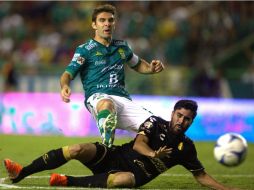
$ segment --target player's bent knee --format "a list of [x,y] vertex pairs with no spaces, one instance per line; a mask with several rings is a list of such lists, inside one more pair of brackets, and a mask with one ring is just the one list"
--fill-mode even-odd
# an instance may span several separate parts
[[113,113],[114,111],[115,113],[115,105],[113,101],[109,99],[102,99],[104,100],[100,100],[97,104],[96,108],[98,112],[102,110],[106,109]]
[[83,144],[77,144],[69,146],[69,151],[71,159],[75,159],[81,161],[83,163],[90,161],[95,155],[97,150],[95,145],[92,143],[85,143]]
[[77,144],[69,146],[70,157],[73,159],[77,158],[78,154],[79,156],[82,151],[82,146],[80,144]]
[[108,188],[121,187],[126,187],[130,188],[135,186],[135,178],[133,173],[129,172],[116,172],[118,173],[110,174],[107,181],[107,186]]
[[69,146],[69,150],[71,158],[76,159],[77,159],[81,156],[85,155],[86,154],[90,154],[96,150],[96,148],[93,144],[87,143],[83,144],[77,144]]

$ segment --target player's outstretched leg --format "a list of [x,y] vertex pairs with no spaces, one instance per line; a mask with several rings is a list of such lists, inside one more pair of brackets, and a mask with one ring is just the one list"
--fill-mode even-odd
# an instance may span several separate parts
[[50,186],[66,186],[85,187],[99,187],[106,188],[107,186],[107,180],[109,175],[110,175],[109,173],[105,173],[97,174],[91,176],[77,177],[63,175],[54,173],[54,174],[51,175],[49,182]]
[[102,126],[103,131],[102,134],[102,139],[103,139],[102,143],[109,147],[111,147],[113,144],[115,135],[115,131],[117,122],[117,118],[116,114],[109,114],[105,120]]
[[12,182],[12,183],[16,183],[20,181],[26,177],[32,174],[40,172],[45,170],[49,170],[54,169],[61,166],[67,162],[70,158],[68,150],[68,147],[63,147],[58,149],[52,150],[46,153],[34,160],[28,165],[24,167],[23,167],[19,164],[10,160],[11,159],[5,159],[4,161],[4,165],[8,173],[9,177]]
[[107,146],[110,147],[112,146],[114,141],[115,131],[117,123],[117,118],[116,113],[112,113],[108,110],[103,110],[99,112],[97,116],[97,125],[99,129],[102,139],[102,143]]
[[135,178],[132,172],[121,172],[111,173],[105,172],[107,173],[102,173],[96,174],[89,176],[85,176],[77,177],[58,174],[55,173],[51,175],[50,180],[49,179],[50,186],[67,186],[84,187],[88,187],[93,188],[91,187],[104,188],[113,188],[118,187],[131,188],[135,186]]
[[22,166],[19,164],[9,159],[4,159],[3,164],[4,162],[4,167],[5,167],[8,174],[9,178],[12,182],[15,182],[15,180],[19,175],[23,167],[24,166]]
[[67,186],[67,177],[64,175],[59,174],[55,173],[51,174],[51,176],[49,182],[50,186]]

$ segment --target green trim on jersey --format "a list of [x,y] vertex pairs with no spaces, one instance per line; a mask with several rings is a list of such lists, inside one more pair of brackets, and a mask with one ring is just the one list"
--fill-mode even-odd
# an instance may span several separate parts
[[69,74],[70,74],[72,80],[74,78],[72,74],[72,73],[67,70],[64,71],[67,72]]
[[[125,88],[125,83],[124,64],[128,63],[132,59],[133,55],[132,51],[126,42],[121,40],[112,40],[111,44],[107,47],[96,41],[91,39],[85,43],[77,47],[73,57],[70,63],[66,68],[66,71],[72,75],[73,79],[79,74],[85,93],[85,102],[92,94],[97,93],[103,93],[125,97],[131,99],[129,94]],[[134,67],[140,63],[139,57],[137,63],[132,63],[131,66]]]

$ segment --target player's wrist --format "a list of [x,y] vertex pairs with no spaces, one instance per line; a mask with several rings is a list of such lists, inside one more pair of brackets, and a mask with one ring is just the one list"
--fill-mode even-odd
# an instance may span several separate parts
[[61,89],[64,89],[69,88],[69,85],[65,84],[63,85],[62,85]]
[[153,158],[157,158],[158,157],[158,153],[159,152],[155,151],[153,153]]

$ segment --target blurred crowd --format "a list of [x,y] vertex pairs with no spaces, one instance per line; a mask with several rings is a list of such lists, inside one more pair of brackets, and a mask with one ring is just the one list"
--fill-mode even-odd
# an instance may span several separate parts
[[[166,75],[171,75],[177,78],[171,71],[181,70],[179,80],[172,84],[187,89],[175,94],[173,89],[161,95],[186,95],[221,97],[231,97],[230,87],[227,83],[227,70],[232,64],[222,64],[221,57],[226,57],[227,50],[233,47],[239,47],[241,42],[252,36],[254,32],[254,2],[234,1],[136,1],[113,1],[112,3],[117,7],[118,15],[115,38],[127,40],[136,54],[148,60],[156,57],[165,63],[167,70]],[[15,78],[18,74],[37,75],[48,73],[58,75],[69,62],[77,45],[81,44],[94,35],[91,26],[91,14],[94,7],[103,2],[77,1],[23,1],[11,2],[0,1],[0,67],[6,81],[10,80],[9,73],[13,76],[11,80],[12,84],[18,86]],[[253,48],[254,40],[240,48],[239,52],[249,52],[243,54],[245,62],[241,62],[233,64],[236,69],[243,67],[242,72],[252,65]],[[138,88],[138,82],[134,82],[137,86],[135,93],[152,93],[160,90],[153,88],[162,88],[158,84],[149,90]],[[164,76],[159,81],[172,79]],[[254,82],[252,78],[253,88],[254,92]],[[245,76],[243,80],[248,82]]]

